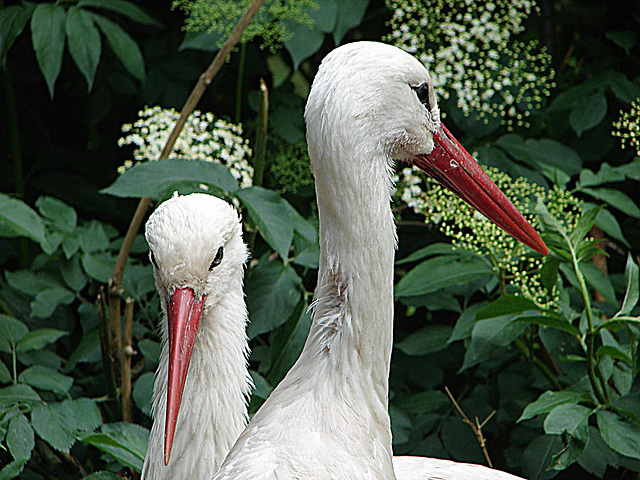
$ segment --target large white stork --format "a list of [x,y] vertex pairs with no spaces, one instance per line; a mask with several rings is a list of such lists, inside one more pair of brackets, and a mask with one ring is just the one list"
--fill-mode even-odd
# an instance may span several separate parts
[[401,160],[418,166],[518,239],[541,253],[549,253],[539,236],[442,124],[432,84],[427,70],[412,56],[392,46],[362,41],[337,48],[324,59],[314,81],[306,107],[307,140],[315,178],[320,224],[320,262],[313,320],[307,342],[297,362],[272,393],[237,440],[219,470],[214,480],[307,480],[383,480],[395,479],[394,465],[404,478],[427,479],[515,478],[477,466],[463,466],[451,476],[445,469],[425,471],[434,461],[409,456],[392,461],[391,434],[388,410],[388,381],[392,339],[393,303],[393,262],[397,236],[390,204],[392,161]]
[[246,336],[247,313],[243,293],[244,264],[247,258],[247,250],[243,242],[240,219],[234,208],[222,200],[204,193],[167,199],[151,216],[146,225],[146,236],[163,314],[161,325],[163,344],[154,388],[153,405],[153,421],[142,477],[147,480],[189,479],[196,480],[210,480],[247,422],[247,398],[252,387],[247,367],[248,344]]

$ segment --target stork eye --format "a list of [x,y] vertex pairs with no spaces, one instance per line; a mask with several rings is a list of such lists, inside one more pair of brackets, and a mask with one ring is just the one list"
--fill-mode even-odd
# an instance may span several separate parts
[[159,269],[154,253],[150,249],[149,257],[151,262],[156,269]]
[[431,110],[431,107],[429,103],[429,87],[426,82],[422,84],[417,86],[410,86],[416,93],[421,103],[426,106],[428,110]]
[[209,270],[210,271],[214,268],[220,264],[223,258],[223,247],[221,246],[218,250],[215,257],[210,265]]

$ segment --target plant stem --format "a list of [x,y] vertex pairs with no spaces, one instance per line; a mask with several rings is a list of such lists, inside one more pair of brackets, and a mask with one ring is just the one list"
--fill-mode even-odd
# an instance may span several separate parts
[[265,165],[268,125],[268,112],[269,104],[268,89],[262,77],[260,83],[259,95],[258,118],[256,129],[256,143],[254,161],[254,168],[253,185],[261,186],[263,182],[264,169]]
[[591,306],[591,301],[584,277],[580,269],[575,254],[571,248],[573,266],[580,288],[585,308],[588,324],[588,330],[586,336],[586,360],[589,380],[598,401],[602,404],[608,403],[609,400],[605,382],[600,371],[595,364],[594,359],[595,354],[594,347],[596,330],[594,329],[593,314]]
[[245,42],[240,45],[240,53],[238,70],[236,86],[236,97],[235,112],[234,117],[236,123],[241,123],[242,98],[244,79],[244,75],[246,59],[246,51],[247,47]]

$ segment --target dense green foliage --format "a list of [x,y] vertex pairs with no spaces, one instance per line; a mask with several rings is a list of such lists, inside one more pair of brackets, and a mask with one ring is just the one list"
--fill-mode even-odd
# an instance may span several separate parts
[[[337,44],[355,40],[408,39],[391,33],[401,17],[380,0],[318,0],[308,23],[287,23],[287,35],[267,39],[280,49],[270,52],[259,37],[241,46],[211,84],[197,109],[240,124],[254,149],[260,77],[269,87],[268,141],[264,184],[243,187],[224,165],[177,158],[137,165],[118,176],[117,168],[134,157],[132,145],[118,146],[124,124],[133,124],[144,105],[180,108],[219,45],[219,33],[183,33],[184,13],[150,1],[82,0],[63,2],[7,2],[0,11],[0,155],[0,373],[0,479],[121,478],[114,473],[141,470],[150,420],[150,396],[160,348],[157,332],[159,305],[143,236],[137,235],[124,275],[123,296],[134,301],[132,376],[133,423],[122,422],[120,399],[102,365],[98,293],[109,280],[137,197],[148,195],[158,202],[177,190],[188,193],[205,187],[241,207],[252,255],[245,282],[250,316],[251,368],[256,386],[250,407],[253,413],[295,361],[306,337],[318,261],[317,227],[312,182],[304,149],[303,107],[320,59]],[[518,42],[545,46],[555,73],[552,84],[537,85],[536,109],[529,109],[532,99],[512,97],[507,103],[527,121],[506,121],[459,106],[454,88],[439,102],[447,125],[480,162],[522,179],[514,182],[515,200],[538,227],[552,253],[544,258],[466,222],[454,211],[408,207],[400,194],[394,201],[399,226],[394,347],[391,372],[390,408],[396,453],[486,463],[478,440],[444,393],[447,386],[469,418],[481,421],[496,411],[482,429],[494,466],[531,478],[635,478],[640,470],[640,325],[638,255],[640,251],[640,160],[612,134],[640,135],[638,114],[613,125],[640,95],[640,2],[542,1],[542,15],[524,15]],[[215,2],[178,2],[202,13],[193,25],[204,25]],[[501,45],[512,75],[518,74],[508,45]],[[437,18],[450,18],[446,1],[439,1]],[[429,22],[406,19],[412,29],[429,29]],[[528,86],[536,84],[535,70],[523,68]],[[503,112],[500,95],[491,97],[492,110]]]

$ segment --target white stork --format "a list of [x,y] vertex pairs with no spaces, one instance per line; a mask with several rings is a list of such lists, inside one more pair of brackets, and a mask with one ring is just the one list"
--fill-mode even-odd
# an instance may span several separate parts
[[394,466],[403,479],[507,479],[516,477],[482,467],[415,457],[392,458],[390,422],[388,412],[388,381],[392,339],[393,305],[393,262],[397,236],[390,204],[391,176],[394,160],[401,160],[418,166],[507,231],[540,253],[549,253],[538,234],[441,123],[431,79],[426,69],[414,57],[392,46],[370,42],[358,42],[337,48],[324,59],[313,83],[306,108],[307,141],[315,178],[320,224],[320,261],[313,319],[309,335],[299,359],[243,431],[214,478],[218,480],[338,480],[394,480]]

